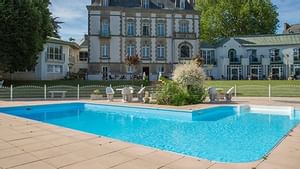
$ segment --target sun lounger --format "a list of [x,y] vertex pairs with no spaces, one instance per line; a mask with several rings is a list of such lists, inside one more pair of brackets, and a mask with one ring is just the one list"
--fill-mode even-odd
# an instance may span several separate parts
[[106,89],[106,93],[108,101],[113,101],[114,93],[115,93],[113,88],[111,87],[107,87]]
[[145,95],[145,89],[147,88],[143,87],[142,87],[137,94],[138,100],[139,102],[143,102],[143,99]]

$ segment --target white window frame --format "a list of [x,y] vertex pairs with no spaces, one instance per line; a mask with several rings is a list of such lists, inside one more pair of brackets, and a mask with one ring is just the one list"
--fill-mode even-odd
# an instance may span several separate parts
[[145,58],[150,58],[150,46],[148,45],[144,45],[142,48],[142,57]]
[[179,28],[179,32],[182,33],[188,33],[189,31],[189,23],[187,22],[182,22],[181,24],[180,22]]
[[61,45],[49,44],[47,47],[47,60],[53,60],[62,61],[64,60],[63,47]]
[[204,65],[214,65],[216,61],[215,52],[216,51],[212,49],[209,49],[205,50],[201,50],[201,55],[204,60]]
[[[273,48],[275,49],[270,49],[269,52],[270,57],[275,57],[273,58],[277,57],[280,57],[280,49],[279,49]],[[278,55],[276,55],[276,51],[278,51]]]
[[110,33],[110,25],[108,20],[106,19],[104,19],[101,24],[101,34],[104,35],[109,35]]
[[109,44],[105,43],[103,44],[101,44],[100,47],[100,57],[103,58],[109,58],[110,56],[110,48]]
[[127,54],[129,57],[134,56],[135,56],[136,52],[135,51],[135,45],[131,44],[130,43],[127,47]]
[[130,36],[135,36],[135,23],[133,21],[129,21],[127,24],[127,35]]
[[[151,35],[150,24],[151,23],[146,22],[148,23],[142,23],[142,36],[150,36]],[[145,28],[146,32],[144,32],[144,26],[146,29]]]
[[[80,52],[79,55],[79,61],[83,62],[88,61],[88,52]],[[82,54],[82,55],[81,56],[81,54]],[[83,56],[83,57],[82,58],[82,56]]]
[[58,65],[48,64],[47,67],[47,73],[49,73],[62,74],[63,72],[63,65]]
[[156,57],[160,59],[166,58],[165,57],[165,46],[161,44],[160,43],[157,47],[157,51],[156,55],[158,55]]
[[157,36],[165,36],[166,32],[165,34],[166,31],[165,30],[165,23],[157,23]]

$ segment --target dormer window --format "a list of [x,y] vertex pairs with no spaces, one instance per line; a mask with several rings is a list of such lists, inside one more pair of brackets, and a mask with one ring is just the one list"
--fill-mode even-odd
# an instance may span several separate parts
[[145,8],[149,8],[149,0],[142,0],[142,7]]

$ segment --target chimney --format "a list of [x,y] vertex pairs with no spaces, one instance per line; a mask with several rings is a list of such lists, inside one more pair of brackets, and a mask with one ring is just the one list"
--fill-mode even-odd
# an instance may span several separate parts
[[288,30],[290,27],[291,26],[287,23],[284,23],[284,32],[288,32]]

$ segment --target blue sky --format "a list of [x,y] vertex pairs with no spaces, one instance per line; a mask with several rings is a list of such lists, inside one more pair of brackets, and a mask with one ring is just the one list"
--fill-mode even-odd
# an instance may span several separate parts
[[[50,8],[54,16],[60,17],[60,20],[65,23],[61,25],[62,27],[60,33],[63,39],[67,40],[71,37],[75,38],[77,42],[84,37],[82,36],[87,33],[87,11],[86,7],[90,2],[90,0],[51,0],[52,4]],[[287,22],[291,24],[300,23],[300,4],[299,0],[272,0],[274,4],[278,7],[279,17],[280,22],[279,24],[278,33],[281,33],[283,29],[283,23]]]

